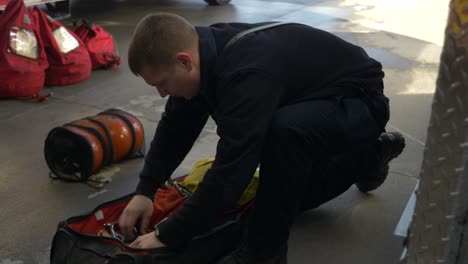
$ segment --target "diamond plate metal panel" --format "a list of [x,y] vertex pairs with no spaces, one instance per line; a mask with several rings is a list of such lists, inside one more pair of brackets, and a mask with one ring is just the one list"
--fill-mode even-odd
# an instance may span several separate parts
[[466,228],[468,203],[468,170],[467,166],[468,154],[468,0],[452,0],[450,4],[450,12],[443,52],[442,52],[436,91],[433,102],[428,134],[420,178],[419,188],[416,193],[417,200],[414,214],[407,241],[407,254],[404,262],[408,264],[430,264],[434,263],[457,264],[467,264],[468,249]]

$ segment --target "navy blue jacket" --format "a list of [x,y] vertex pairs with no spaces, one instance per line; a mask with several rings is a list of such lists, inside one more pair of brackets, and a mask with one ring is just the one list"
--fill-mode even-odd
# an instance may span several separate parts
[[219,139],[214,163],[202,183],[190,199],[171,218],[159,225],[159,239],[168,246],[174,248],[180,247],[191,238],[206,230],[218,220],[224,211],[234,206],[248,184],[260,160],[264,140],[274,113],[281,107],[307,100],[344,95],[358,95],[361,89],[371,91],[383,89],[383,73],[381,64],[367,55],[363,49],[324,31],[300,24],[288,24],[249,34],[225,49],[225,45],[236,33],[259,25],[239,23],[221,23],[206,27],[198,27],[201,71],[201,83],[199,94],[191,100],[170,97],[158,126],[143,167],[137,192],[152,198],[157,188],[165,182],[184,159],[196,140],[210,115],[216,123]]

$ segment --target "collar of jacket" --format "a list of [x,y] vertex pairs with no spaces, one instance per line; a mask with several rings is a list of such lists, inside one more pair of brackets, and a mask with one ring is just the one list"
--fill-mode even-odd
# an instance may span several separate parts
[[195,27],[198,33],[199,39],[199,46],[200,68],[200,89],[199,94],[206,98],[208,95],[208,88],[214,75],[213,69],[216,62],[217,54],[217,49],[216,44],[213,33],[209,27]]

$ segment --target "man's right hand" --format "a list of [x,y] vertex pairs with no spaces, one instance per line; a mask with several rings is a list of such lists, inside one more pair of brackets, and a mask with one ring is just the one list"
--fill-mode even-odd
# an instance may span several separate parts
[[139,225],[140,236],[148,233],[148,228],[153,212],[153,201],[146,196],[136,194],[131,200],[125,208],[122,213],[119,219],[119,226],[123,234],[127,239],[131,240],[135,239],[135,235],[133,229],[138,221]]

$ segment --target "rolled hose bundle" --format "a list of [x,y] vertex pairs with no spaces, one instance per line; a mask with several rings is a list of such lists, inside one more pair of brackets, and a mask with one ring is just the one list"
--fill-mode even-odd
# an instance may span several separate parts
[[68,123],[62,126],[54,128],[50,131],[45,141],[44,151],[47,164],[52,173],[50,177],[73,181],[84,181],[103,167],[122,160],[144,156],[145,147],[144,136],[144,129],[141,123],[136,117],[129,113],[118,109],[109,109],[94,116],[88,117]]

